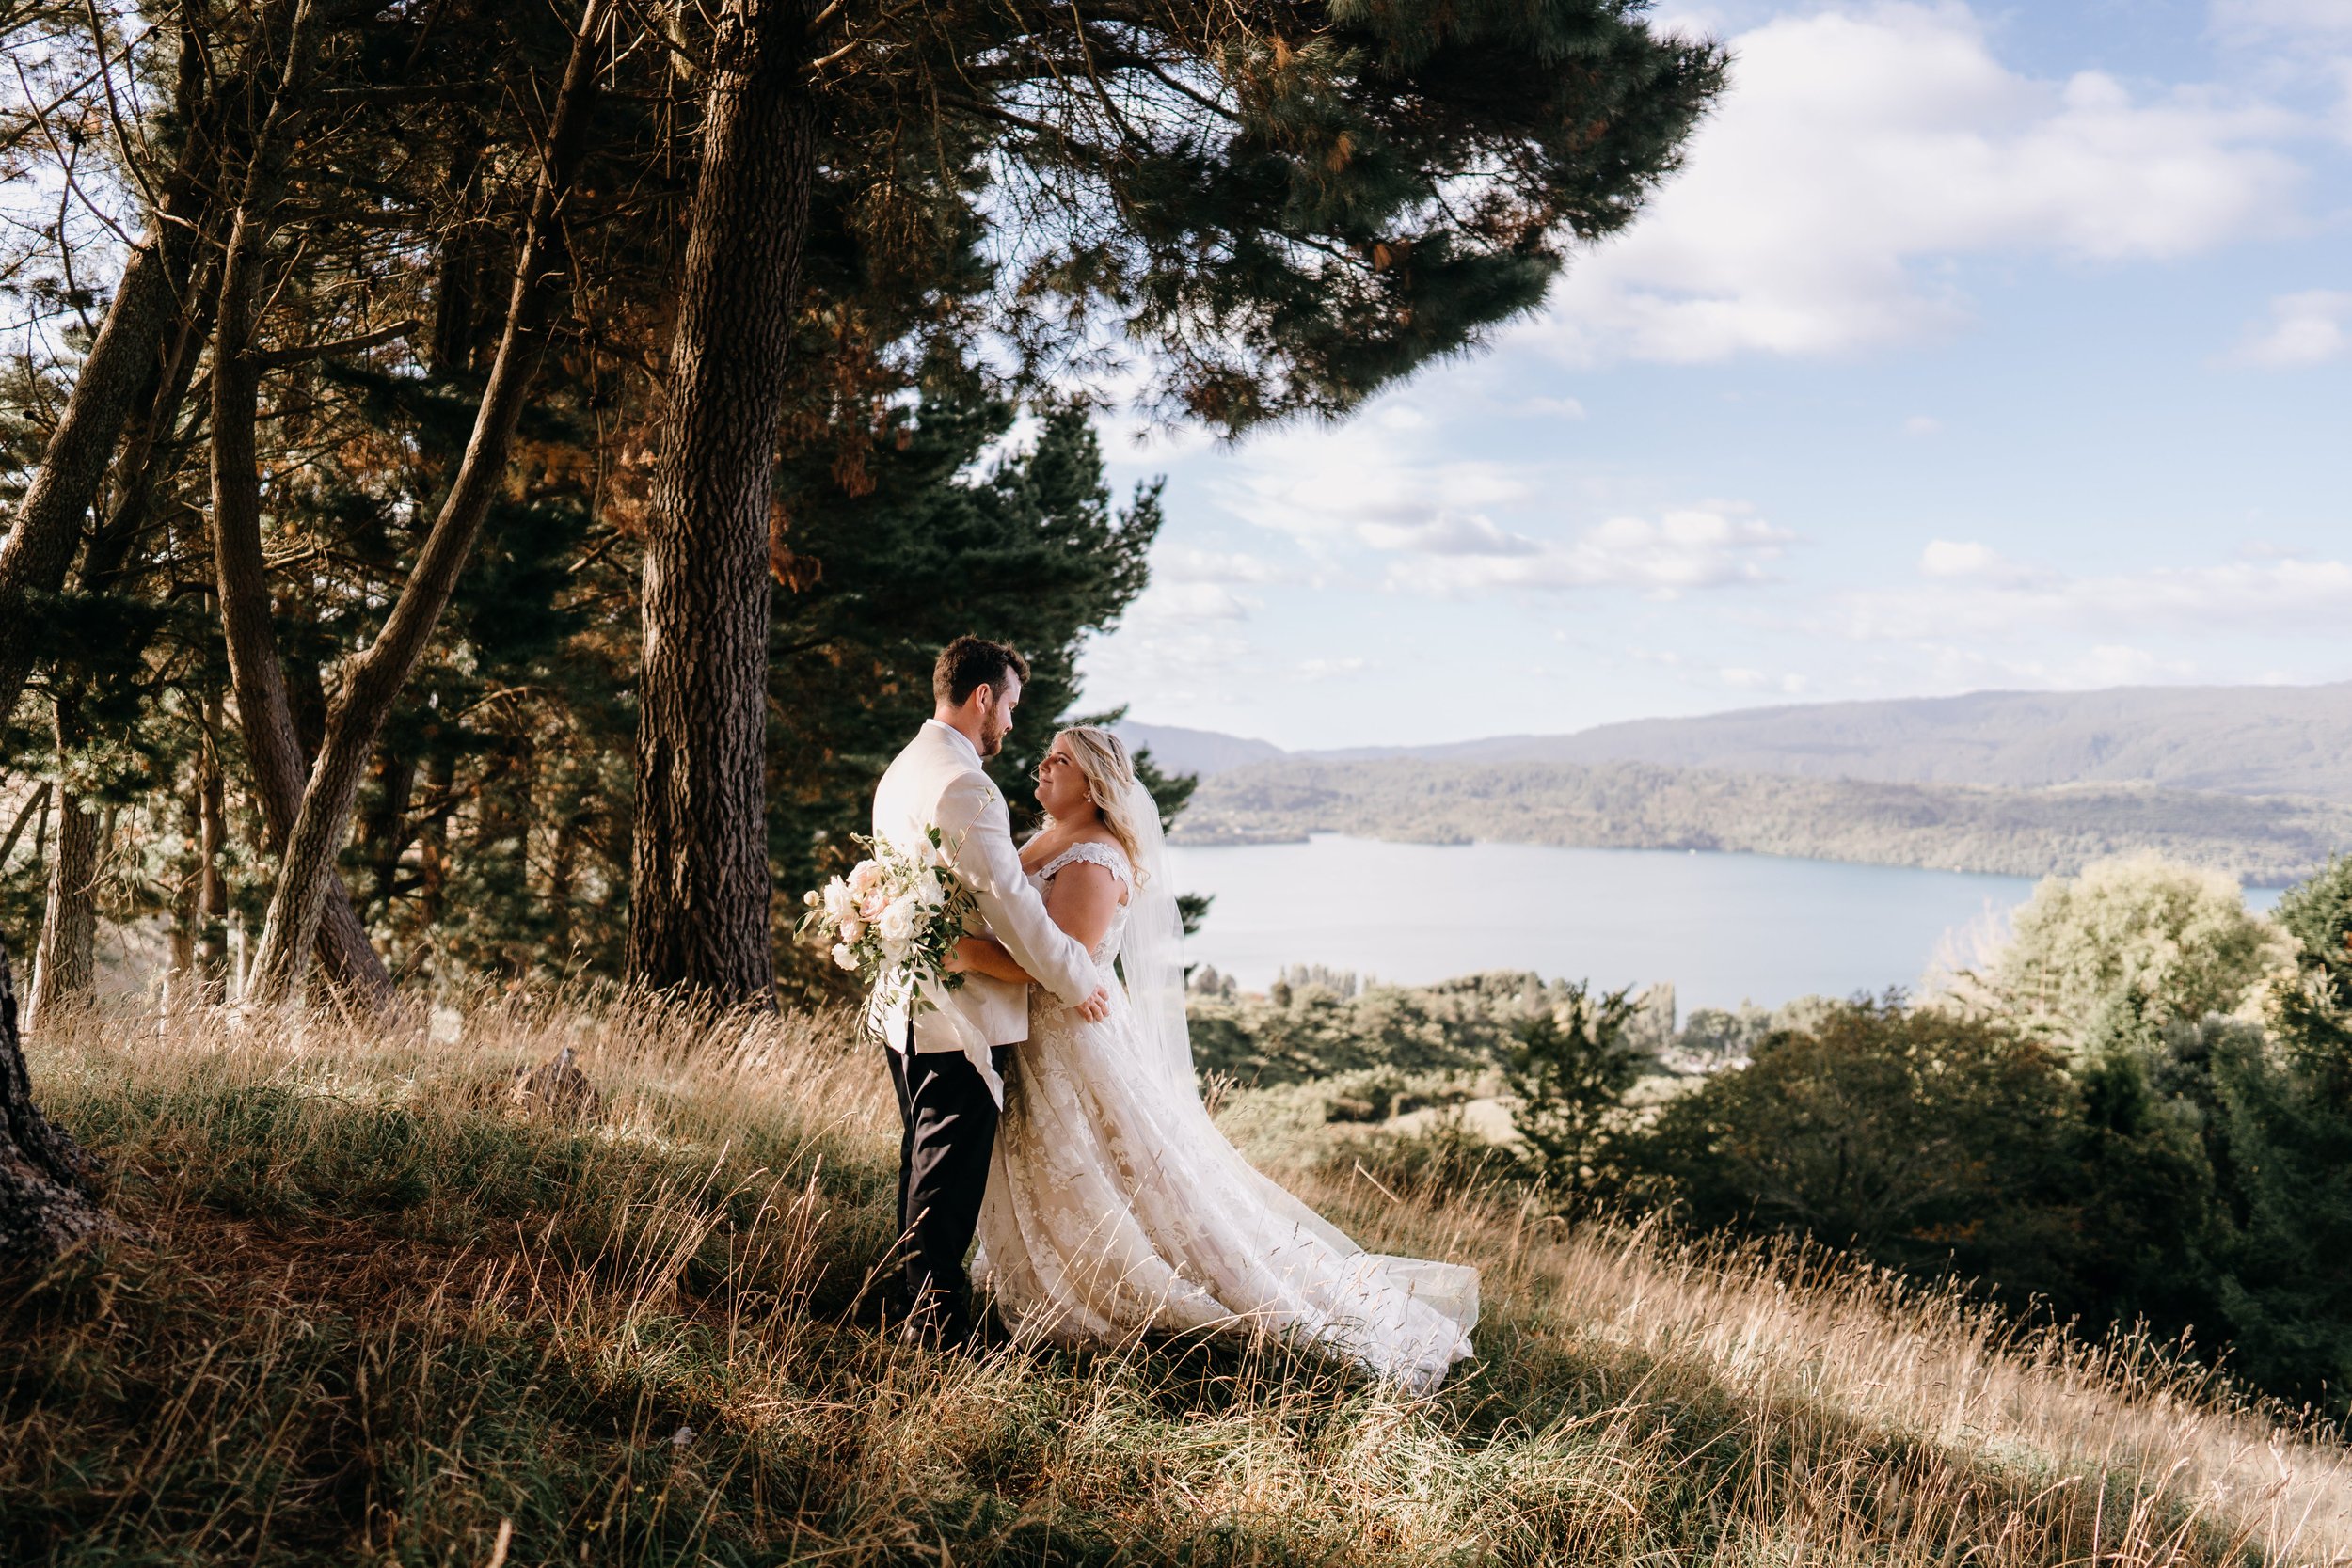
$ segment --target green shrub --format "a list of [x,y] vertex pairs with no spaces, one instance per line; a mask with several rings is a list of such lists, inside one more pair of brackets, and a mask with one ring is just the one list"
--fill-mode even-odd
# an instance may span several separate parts
[[1663,1108],[1646,1136],[1626,1146],[1624,1181],[1630,1192],[1674,1202],[1697,1225],[1802,1234],[1901,1268],[1981,1274],[2047,1289],[2053,1194],[2062,1192],[2077,1115],[2077,1095],[2052,1051],[1997,1023],[1933,1010],[1907,1010],[1893,998],[1840,1004],[1808,1032],[1771,1036],[1746,1069],[1721,1073]]
[[1557,1193],[1582,1192],[1593,1183],[1605,1142],[1621,1115],[1623,1098],[1640,1075],[1645,1057],[1629,1045],[1626,1029],[1637,1010],[1623,990],[1593,997],[1579,984],[1549,1011],[1526,1018],[1516,1025],[1503,1080],[1513,1099],[1512,1121],[1524,1148],[1524,1161],[1538,1180]]
[[2276,924],[2247,910],[2240,889],[2230,878],[2145,855],[2098,862],[2075,878],[2047,878],[2013,917],[2013,936],[1980,971],[1963,975],[1956,993],[1962,1001],[2075,1053],[2083,1049],[2109,1008],[2131,997],[2145,1019],[2159,1026],[2239,1011],[2260,1002],[2265,987],[2289,962],[2290,941]]

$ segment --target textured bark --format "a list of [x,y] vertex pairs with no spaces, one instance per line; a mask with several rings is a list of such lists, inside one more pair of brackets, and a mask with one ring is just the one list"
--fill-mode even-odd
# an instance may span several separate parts
[[[283,71],[253,141],[221,266],[214,347],[211,444],[215,570],[232,682],[270,850],[281,854],[295,827],[309,761],[296,736],[272,623],[266,571],[262,554],[260,486],[255,431],[262,363],[253,342],[270,211],[277,205],[293,133],[317,59],[312,8],[299,3],[292,10]],[[320,959],[331,985],[358,1000],[381,1006],[391,992],[390,979],[338,880],[313,930]]]
[[[59,821],[56,853],[49,864],[42,925],[37,943],[32,984],[25,1008],[25,1027],[34,1028],[58,1006],[87,1004],[95,996],[95,949],[98,872],[104,835],[92,803],[79,796],[62,775],[51,787]],[[90,738],[81,717],[82,690],[77,682],[59,691],[55,703],[55,737],[61,763]]]
[[706,101],[699,176],[691,214],[643,571],[643,638],[628,969],[654,988],[691,987],[727,1004],[774,1004],[764,790],[770,513],[775,445],[816,153],[814,109],[800,72],[805,10],[771,0],[730,0],[720,22]]
[[192,868],[177,890],[173,900],[170,956],[167,975],[168,995],[175,1004],[185,1002],[192,988],[200,990],[200,978],[197,968],[202,871],[199,849],[201,834],[199,791],[192,789],[182,798],[182,853]]
[[216,692],[209,697],[206,709],[206,736],[199,754],[197,801],[199,872],[196,906],[197,960],[206,998],[219,999],[228,979],[227,888],[221,857],[226,847],[225,778],[218,760],[217,738],[223,732],[223,706]]
[[[40,651],[39,620],[29,612],[34,600],[61,589],[80,546],[82,532],[124,429],[151,397],[152,375],[175,320],[175,304],[189,275],[196,226],[205,201],[199,177],[213,154],[207,139],[192,130],[164,184],[161,207],[132,251],[96,337],[0,546],[0,723],[11,716]],[[183,40],[179,112],[198,121],[199,45],[188,38]]]
[[95,1200],[89,1181],[96,1165],[70,1136],[44,1117],[34,1102],[19,1034],[16,1000],[7,949],[0,944],[0,1262],[19,1265],[45,1261],[87,1238],[112,1227]]
[[34,1028],[62,1006],[86,1004],[95,996],[95,940],[97,918],[97,882],[102,846],[101,820],[89,804],[60,782],[53,785],[59,821],[56,852],[50,863],[45,912],[39,942],[25,1019],[26,1028]]
[[116,485],[113,500],[84,558],[78,582],[85,593],[109,594],[120,587],[153,520],[154,501],[183,458],[183,445],[173,439],[212,321],[214,268],[199,267],[191,273],[171,308],[162,356],[151,369],[139,412],[124,434],[119,458],[115,465]]
[[367,814],[362,825],[365,857],[370,869],[371,885],[364,896],[364,906],[380,913],[389,912],[398,899],[400,863],[414,834],[406,819],[417,773],[414,762],[380,749],[373,767],[378,787],[375,808]]
[[518,418],[549,338],[556,306],[564,293],[568,261],[563,243],[563,207],[581,154],[595,89],[596,43],[607,13],[603,0],[591,0],[574,45],[550,123],[548,147],[514,277],[506,323],[459,469],[394,606],[374,641],[348,666],[284,852],[251,976],[252,997],[265,1006],[284,1001],[299,981],[337,880],[334,863],[351,830],[353,809],[365,768],[395,701],[428,642],[504,479]]
[[[159,358],[150,366],[135,401],[139,410],[122,434],[113,502],[84,553],[76,585],[87,594],[106,594],[119,591],[151,519],[154,499],[182,455],[170,438],[192,382],[209,312],[201,301],[202,278],[195,274],[170,304]],[[60,818],[59,855],[51,867],[43,922],[26,1008],[28,1027],[59,1003],[85,1002],[94,996],[98,865],[106,834],[62,781],[54,788]],[[56,735],[61,758],[89,738],[79,718],[90,685],[87,673],[60,672],[56,699]]]
[[425,945],[433,944],[445,914],[452,864],[449,844],[449,822],[453,801],[454,760],[445,752],[433,757],[427,774],[427,802],[432,807],[416,827],[420,857],[418,886],[418,929]]
[[[262,547],[259,472],[255,434],[262,366],[252,351],[253,312],[260,274],[262,231],[248,204],[236,216],[223,267],[213,366],[211,457],[215,574],[232,685],[269,851],[281,855],[297,821],[309,761],[296,733],[274,628]],[[313,941],[330,984],[364,1002],[379,1004],[390,994],[390,980],[339,881],[327,894]]]
[[60,591],[80,546],[83,527],[124,427],[139,405],[141,391],[169,328],[174,297],[165,243],[152,232],[134,250],[96,341],[75,382],[62,417],[44,449],[43,458],[12,518],[13,528],[0,546],[0,721],[12,713],[39,653],[39,623],[30,611],[34,599]]

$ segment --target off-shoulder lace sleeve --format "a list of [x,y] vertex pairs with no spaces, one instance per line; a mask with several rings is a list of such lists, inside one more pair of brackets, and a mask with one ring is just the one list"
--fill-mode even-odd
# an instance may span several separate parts
[[1041,883],[1048,881],[1067,865],[1082,862],[1096,864],[1108,870],[1122,883],[1132,888],[1135,880],[1124,853],[1115,847],[1099,843],[1083,841],[1073,845],[1047,863],[1037,875]]

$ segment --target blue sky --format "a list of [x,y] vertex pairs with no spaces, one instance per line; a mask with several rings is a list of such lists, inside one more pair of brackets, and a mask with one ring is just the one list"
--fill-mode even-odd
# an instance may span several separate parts
[[1660,6],[1661,22],[1721,36],[1737,53],[1732,89],[1677,176],[1629,234],[1576,260],[1540,317],[1505,329],[1483,354],[1422,374],[1336,427],[1288,427],[1231,447],[1184,434],[1105,433],[1117,483],[1165,473],[1168,516],[1147,595],[1086,657],[1088,705],[1303,747],[1442,740],[1793,701],[2152,682],[2325,681],[2352,678],[2352,0],[2050,0],[2016,8],[1961,4]]

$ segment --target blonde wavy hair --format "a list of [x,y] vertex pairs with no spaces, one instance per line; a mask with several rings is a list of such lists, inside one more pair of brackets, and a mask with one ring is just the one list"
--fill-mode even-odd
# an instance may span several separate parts
[[1122,741],[1112,732],[1096,726],[1079,725],[1059,731],[1055,739],[1067,741],[1069,752],[1087,782],[1089,799],[1125,854],[1138,887],[1145,879],[1137,825],[1131,817],[1131,792],[1137,779],[1133,760]]

